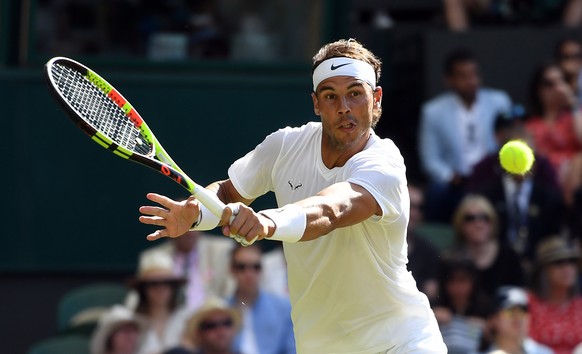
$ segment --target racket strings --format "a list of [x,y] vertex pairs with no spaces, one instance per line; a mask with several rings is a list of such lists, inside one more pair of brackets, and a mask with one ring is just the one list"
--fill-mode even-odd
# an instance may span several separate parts
[[152,144],[143,138],[141,131],[130,120],[122,109],[118,106],[102,91],[90,81],[85,78],[80,72],[66,66],[58,64],[52,66],[51,71],[54,81],[58,89],[67,102],[79,115],[84,121],[107,137],[115,143],[129,150],[146,156],[152,152]]

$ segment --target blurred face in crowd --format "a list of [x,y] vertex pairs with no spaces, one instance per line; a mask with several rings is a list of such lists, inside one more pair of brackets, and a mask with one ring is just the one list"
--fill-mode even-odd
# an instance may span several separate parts
[[252,294],[258,291],[262,268],[261,261],[261,251],[255,246],[250,246],[248,247],[241,247],[236,250],[231,261],[231,271],[235,280],[236,280],[238,290],[247,294]]
[[474,284],[474,280],[472,276],[468,271],[462,270],[454,270],[450,276],[446,284],[446,290],[449,296],[454,303],[465,303],[470,299]]
[[149,281],[144,284],[144,289],[149,303],[151,307],[161,307],[170,306],[174,292],[174,287],[171,282],[162,280],[158,281]]
[[217,311],[207,314],[200,324],[197,331],[197,344],[203,352],[214,353],[228,353],[235,335],[234,321],[230,314],[223,311]]
[[492,216],[479,205],[475,203],[467,204],[462,214],[462,221],[461,230],[464,237],[464,241],[469,244],[479,244],[487,242],[491,239],[493,229],[492,226]]
[[408,190],[410,198],[410,214],[408,230],[413,230],[421,223],[423,218],[423,214],[422,209],[424,201],[424,197],[422,191],[418,188],[414,186],[409,186]]
[[546,265],[546,272],[548,281],[551,288],[564,289],[568,289],[572,288],[575,284],[577,280],[578,273],[576,260],[572,259],[567,259],[558,261]]
[[529,319],[527,310],[518,306],[517,306],[499,311],[493,318],[493,328],[498,337],[511,338],[521,340],[527,336],[529,326]]
[[567,41],[561,45],[560,50],[558,61],[559,65],[566,75],[575,78],[577,77],[582,69],[582,45],[575,41]]
[[134,354],[137,352],[138,346],[139,329],[135,323],[126,323],[119,326],[111,335],[109,339],[110,346],[108,349],[108,354]]
[[538,88],[540,100],[542,105],[545,109],[557,109],[566,108],[568,105],[568,96],[571,95],[571,89],[565,80],[562,71],[556,66],[550,66],[544,72]]
[[475,100],[478,88],[481,84],[481,79],[478,64],[474,61],[461,61],[454,64],[451,72],[446,78],[446,82],[449,88],[458,94],[465,103],[471,103]]

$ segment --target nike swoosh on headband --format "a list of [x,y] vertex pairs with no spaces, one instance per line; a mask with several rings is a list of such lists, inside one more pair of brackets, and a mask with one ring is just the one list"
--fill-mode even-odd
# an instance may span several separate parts
[[331,69],[332,71],[344,66],[352,64],[353,63],[346,63],[335,66],[334,65],[332,62]]

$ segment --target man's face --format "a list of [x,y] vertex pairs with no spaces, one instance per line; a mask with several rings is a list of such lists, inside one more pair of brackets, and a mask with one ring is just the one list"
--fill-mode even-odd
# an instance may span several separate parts
[[380,87],[373,91],[369,84],[350,76],[330,77],[320,83],[316,93],[312,94],[315,113],[321,117],[324,133],[323,144],[335,150],[345,150],[349,151],[361,149],[367,140],[372,126],[374,113],[381,107],[382,91]]
[[203,352],[227,352],[231,346],[235,335],[235,331],[233,318],[229,314],[222,311],[217,311],[204,316],[206,317],[202,320],[198,329],[197,338],[198,343]]
[[237,284],[238,289],[246,293],[253,293],[258,291],[262,267],[261,264],[261,255],[260,251],[253,247],[246,248],[241,248],[237,250],[233,257],[231,268],[232,274]]
[[456,93],[465,101],[471,102],[475,99],[478,88],[481,84],[481,80],[477,63],[473,61],[461,61],[463,62],[458,62],[453,66],[452,71],[446,78],[446,83],[449,88]]
[[579,43],[573,42],[567,42],[562,45],[560,49],[559,64],[562,69],[567,75],[572,76],[578,76],[578,75],[582,69],[582,47]]

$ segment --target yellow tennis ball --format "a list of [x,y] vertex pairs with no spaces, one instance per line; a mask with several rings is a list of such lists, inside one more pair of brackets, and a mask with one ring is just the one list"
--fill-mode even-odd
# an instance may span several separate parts
[[499,159],[502,167],[509,173],[519,175],[523,175],[530,171],[533,165],[535,158],[532,149],[524,142],[520,140],[512,140],[503,145],[503,146],[499,152]]

